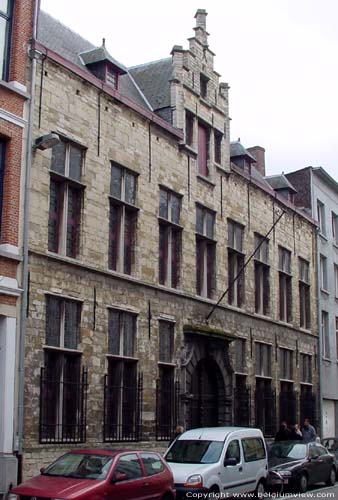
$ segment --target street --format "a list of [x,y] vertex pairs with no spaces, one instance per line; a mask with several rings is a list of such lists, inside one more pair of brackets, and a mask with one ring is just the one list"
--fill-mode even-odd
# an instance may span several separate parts
[[290,500],[297,499],[301,498],[305,500],[308,499],[333,499],[338,498],[338,482],[334,486],[330,487],[316,486],[310,489],[305,493],[301,494],[285,493],[280,496],[274,498],[286,498]]

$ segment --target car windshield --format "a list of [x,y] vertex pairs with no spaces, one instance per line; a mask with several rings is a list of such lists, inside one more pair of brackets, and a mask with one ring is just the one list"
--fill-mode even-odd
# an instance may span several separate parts
[[113,460],[113,456],[82,453],[67,453],[61,457],[48,467],[43,473],[43,475],[52,476],[69,477],[83,479],[105,479],[110,469]]
[[293,459],[298,460],[306,458],[307,454],[307,444],[298,443],[278,442],[274,443],[270,446],[269,453],[269,458],[288,459]]
[[223,442],[213,441],[189,440],[176,440],[168,452],[165,457],[168,462],[183,463],[190,463],[199,464],[214,463],[218,461],[223,447]]

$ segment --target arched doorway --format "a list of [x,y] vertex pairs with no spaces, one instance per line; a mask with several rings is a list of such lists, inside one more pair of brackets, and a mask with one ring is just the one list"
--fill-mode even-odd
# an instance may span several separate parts
[[191,376],[191,396],[190,417],[189,428],[204,427],[212,427],[220,425],[219,413],[220,409],[220,399],[224,397],[224,384],[222,374],[218,365],[212,358],[202,358],[197,364]]

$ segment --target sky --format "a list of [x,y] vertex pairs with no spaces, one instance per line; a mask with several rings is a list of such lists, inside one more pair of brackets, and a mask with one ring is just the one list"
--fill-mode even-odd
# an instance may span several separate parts
[[199,7],[207,11],[207,30],[209,34],[209,47],[215,53],[214,68],[221,76],[220,80],[229,83],[230,123],[231,140],[240,139],[245,147],[260,145],[266,149],[266,175],[296,170],[310,165],[322,167],[338,182],[338,0],[220,0],[171,0],[167,2],[150,0],[126,0],[117,2],[112,0],[41,0],[41,8],[97,46],[102,45],[102,38],[106,38],[106,47],[113,57],[128,67],[168,57],[174,45],[180,45],[188,49],[188,38],[194,36],[195,14]]

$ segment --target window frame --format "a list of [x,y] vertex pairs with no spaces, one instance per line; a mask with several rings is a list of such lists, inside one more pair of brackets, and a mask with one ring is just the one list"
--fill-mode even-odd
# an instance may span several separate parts
[[317,199],[317,218],[321,235],[325,237],[326,237],[327,234],[326,230],[325,209],[325,205],[321,200]]
[[210,174],[209,164],[210,158],[210,142],[211,128],[202,121],[198,121],[198,128],[197,132],[198,142],[198,148],[197,146],[198,151],[197,158],[198,174],[205,178],[209,178]]
[[292,321],[292,277],[291,270],[292,272],[291,257],[291,251],[279,245],[278,250],[278,254],[279,258],[278,262],[279,274],[279,320],[289,323]]
[[[216,286],[216,243],[215,236],[216,214],[214,211],[196,202],[196,223],[195,227],[196,247],[196,294],[203,297],[212,298]],[[200,223],[199,219],[199,213],[202,217],[201,232],[199,228]],[[208,226],[208,219],[212,226]]]
[[323,350],[322,354],[325,359],[330,359],[330,353],[329,322],[329,313],[326,311],[322,310],[321,313],[321,330],[322,342]]
[[[182,195],[164,187],[160,186],[159,194],[160,192],[159,214],[158,218],[159,222],[159,284],[173,288],[178,288],[180,282],[181,272],[182,248],[182,235],[183,229],[180,224],[180,220],[182,208]],[[178,214],[177,220],[173,220],[173,200],[177,200]],[[166,197],[166,214],[161,213],[162,206],[161,202],[164,194]]]
[[306,329],[310,329],[311,325],[311,309],[310,286],[310,263],[306,260],[301,257],[298,258],[299,268],[299,307],[300,327]]
[[269,254],[269,240],[258,233],[255,233],[255,246],[256,250],[254,258],[255,290],[255,313],[260,314],[265,316],[269,315],[270,297],[270,277]]
[[[109,357],[135,360],[138,359],[135,355],[137,348],[137,342],[138,314],[132,311],[110,307],[109,306],[108,311],[107,347],[107,352]],[[112,314],[116,314],[118,318],[118,350],[113,351],[115,347],[113,338],[114,334],[113,327],[114,329]],[[126,326],[130,320],[132,327],[132,332],[126,332]],[[131,341],[130,349],[127,344],[128,340],[128,334]]]
[[312,384],[312,355],[310,354],[304,353],[300,353],[300,365],[299,369],[300,377],[300,383],[307,384]]
[[4,50],[2,56],[0,53],[0,58],[3,56],[3,62],[0,68],[0,80],[8,81],[10,76],[10,62],[11,54],[12,32],[13,18],[14,4],[14,0],[8,0],[8,4],[7,12],[0,10],[0,19],[4,19],[5,23],[3,36],[4,46]]
[[279,350],[280,360],[279,358],[280,375],[280,379],[282,380],[293,381],[293,351],[290,349],[280,347]]
[[4,187],[5,175],[6,161],[7,141],[3,140],[0,136],[0,238],[2,234],[3,208],[4,210]]
[[255,373],[256,377],[265,378],[271,379],[272,375],[272,348],[271,344],[269,344],[262,342],[255,342]]
[[[243,269],[245,262],[245,255],[243,250],[244,242],[244,236],[245,226],[238,222],[228,218],[228,248],[227,246],[228,254],[228,285],[229,289],[228,294],[228,303],[233,306],[238,307],[242,307],[245,302],[245,274]],[[237,274],[242,270],[241,275]],[[237,280],[233,281],[237,275]]]
[[338,215],[334,212],[332,210],[331,215],[331,220],[332,236],[333,241],[334,239],[334,244],[337,245],[338,245]]
[[328,292],[328,277],[327,262],[327,258],[324,254],[320,254],[320,283],[321,291]]
[[[132,275],[135,259],[135,249],[137,225],[137,218],[139,209],[136,204],[138,187],[138,176],[139,174],[115,162],[111,161],[111,178],[109,196],[109,230],[108,253],[108,268],[113,271],[128,275]],[[118,197],[113,191],[114,183],[113,170],[114,168],[120,171],[121,175],[120,182],[120,193]],[[132,198],[132,202],[128,200],[126,195],[127,183],[127,176],[133,177],[134,187]]]
[[[61,138],[61,142],[52,149],[52,154],[50,168],[49,211],[48,222],[48,251],[72,258],[78,258],[80,253],[80,238],[83,206],[84,192],[85,186],[82,182],[85,160],[86,148],[83,146],[65,138]],[[77,179],[71,176],[71,150],[74,149],[81,154],[80,167],[80,171]],[[54,168],[54,162],[58,161],[54,156],[55,148],[59,147],[62,143],[64,147],[64,156],[59,166],[63,166],[63,172]],[[72,216],[72,212],[75,208],[75,216]]]

